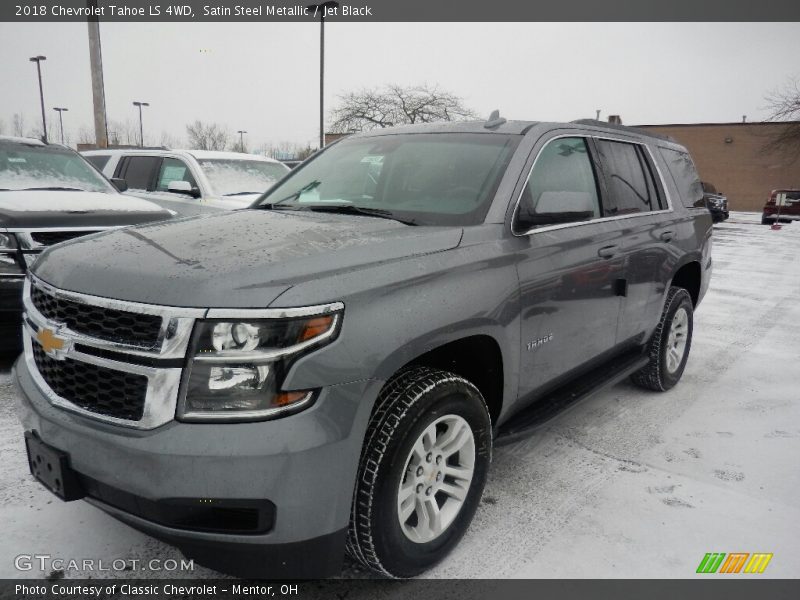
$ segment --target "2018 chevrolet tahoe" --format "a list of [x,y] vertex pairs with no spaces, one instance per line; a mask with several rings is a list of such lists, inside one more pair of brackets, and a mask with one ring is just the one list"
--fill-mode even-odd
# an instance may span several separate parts
[[247,210],[109,232],[46,251],[34,264],[25,286],[25,351],[15,368],[31,472],[64,500],[82,498],[132,526],[173,544],[198,562],[235,575],[254,577],[324,576],[338,572],[345,552],[371,569],[393,577],[414,577],[443,558],[468,529],[484,488],[493,445],[529,434],[592,392],[627,376],[647,390],[666,391],[679,382],[690,353],[694,312],[708,287],[711,270],[711,221],[694,165],[685,148],[667,139],[593,121],[558,123],[507,121],[495,114],[486,122],[420,125],[357,134],[330,146],[300,166]]

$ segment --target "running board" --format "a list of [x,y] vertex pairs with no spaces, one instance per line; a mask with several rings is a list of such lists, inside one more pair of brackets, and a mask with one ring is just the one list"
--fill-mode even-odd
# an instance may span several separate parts
[[515,442],[534,433],[576,407],[599,391],[614,385],[647,365],[650,359],[637,350],[618,357],[594,369],[538,400],[502,425],[496,433],[494,444],[499,446]]

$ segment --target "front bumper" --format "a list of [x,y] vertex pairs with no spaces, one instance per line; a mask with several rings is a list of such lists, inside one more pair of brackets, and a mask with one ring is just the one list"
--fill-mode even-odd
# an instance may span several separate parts
[[372,402],[380,389],[380,382],[367,380],[323,388],[314,406],[300,413],[280,419],[255,423],[225,424],[196,424],[172,422],[152,430],[142,431],[98,422],[51,405],[34,381],[24,360],[18,360],[13,371],[19,391],[20,417],[26,430],[35,432],[43,442],[68,454],[70,465],[78,474],[148,503],[172,499],[212,501],[245,500],[268,501],[276,507],[271,527],[266,533],[222,533],[167,526],[120,508],[126,504],[114,501],[114,496],[90,497],[86,500],[127,524],[174,545],[201,564],[232,574],[247,577],[319,577],[336,573],[341,564],[358,461]]
[[724,221],[729,218],[729,212],[727,208],[710,207],[709,212],[711,213],[713,222],[716,223]]

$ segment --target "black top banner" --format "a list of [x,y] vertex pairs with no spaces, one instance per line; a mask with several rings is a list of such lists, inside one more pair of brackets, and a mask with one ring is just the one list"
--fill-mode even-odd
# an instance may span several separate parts
[[199,0],[62,0],[1,0],[0,5],[0,22],[56,22],[84,21],[88,18],[112,22],[251,22],[307,21],[323,17],[327,20],[357,22],[645,22],[670,21],[674,22],[711,21],[746,22],[800,21],[800,3],[796,0],[638,0],[573,0],[566,2],[555,0],[540,1],[530,0],[345,0],[338,2],[319,0],[246,0],[210,2]]

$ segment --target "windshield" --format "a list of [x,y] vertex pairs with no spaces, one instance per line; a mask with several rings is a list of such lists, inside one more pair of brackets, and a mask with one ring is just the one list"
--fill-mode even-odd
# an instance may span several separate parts
[[63,147],[30,145],[22,143],[10,143],[0,141],[0,190],[61,189],[108,193],[112,193],[116,191],[97,171],[78,154]]
[[324,205],[343,205],[378,211],[401,220],[421,225],[461,225],[482,223],[498,184],[521,137],[514,135],[455,133],[451,134],[410,134],[351,139],[340,142],[306,164],[283,183],[269,192],[258,204],[300,209]]
[[209,181],[215,194],[222,196],[252,193],[261,194],[273,185],[288,172],[289,168],[280,163],[254,160],[230,159],[203,159],[198,162]]

